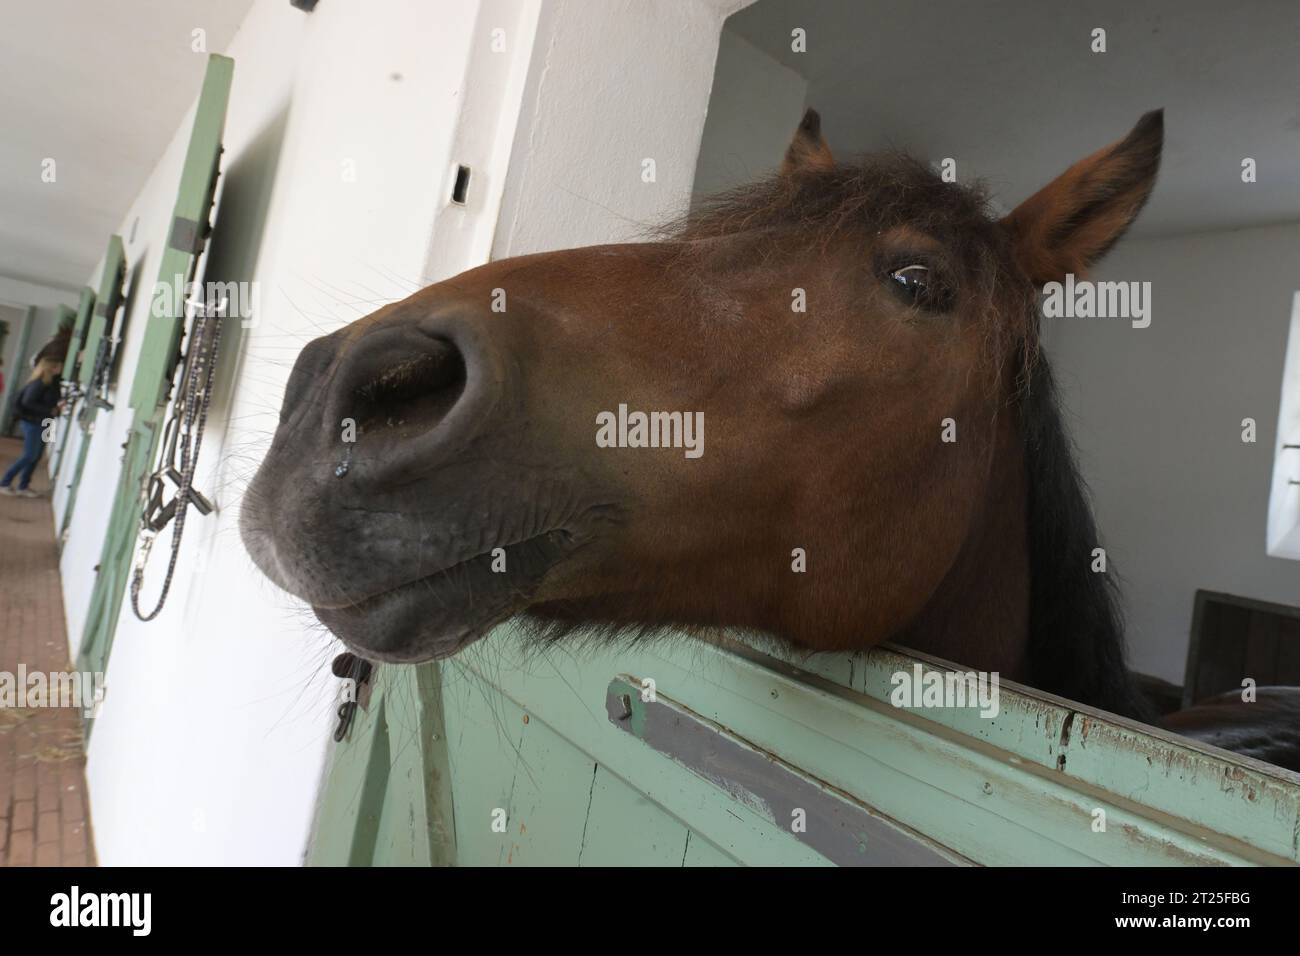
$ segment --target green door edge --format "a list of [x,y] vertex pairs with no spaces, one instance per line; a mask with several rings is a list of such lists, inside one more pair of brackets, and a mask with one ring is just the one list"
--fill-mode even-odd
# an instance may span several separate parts
[[[166,410],[165,400],[177,362],[178,347],[185,316],[185,303],[172,300],[171,314],[149,316],[129,399],[134,415],[127,442],[78,655],[78,670],[97,674],[106,670],[125,596],[128,573],[139,527],[145,479],[155,457]],[[210,57],[196,110],[169,233],[160,264],[158,285],[186,290],[206,238],[221,150],[221,143],[235,61],[213,53]],[[88,736],[94,719],[87,719]]]
[[73,388],[69,393],[65,413],[66,423],[61,432],[50,469],[52,487],[56,487],[65,457],[66,447],[76,419],[77,406],[81,397],[78,379],[78,371],[89,323],[96,298],[94,291],[87,286],[81,289],[73,331],[64,362],[64,380],[73,383]]
[[69,342],[64,364],[65,378],[75,379],[77,374],[89,327],[90,320],[96,298],[95,291],[88,286],[83,286],[79,295],[79,300],[73,332]]
[[[123,239],[115,233],[108,241],[98,294],[95,298],[84,334],[85,339],[77,368],[75,381],[80,395],[81,408],[76,421],[82,433],[77,452],[76,461],[68,488],[69,492],[60,521],[58,548],[62,549],[67,540],[99,412],[105,405],[106,394],[101,395],[95,377],[97,363],[97,357],[104,341],[111,341],[118,311],[124,306],[124,287],[127,267]],[[71,432],[71,419],[66,432]]]

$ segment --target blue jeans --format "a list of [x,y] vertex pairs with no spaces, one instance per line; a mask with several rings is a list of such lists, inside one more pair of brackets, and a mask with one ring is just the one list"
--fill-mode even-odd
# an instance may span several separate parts
[[23,420],[19,420],[24,442],[22,456],[6,471],[0,482],[0,486],[8,487],[15,475],[19,475],[19,490],[27,489],[36,466],[43,454],[45,445],[42,439],[42,426]]

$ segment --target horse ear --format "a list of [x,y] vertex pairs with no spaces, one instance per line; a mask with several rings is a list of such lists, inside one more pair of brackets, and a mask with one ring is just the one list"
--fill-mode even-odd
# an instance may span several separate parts
[[1125,138],[1075,163],[1060,176],[1015,208],[1002,222],[1012,235],[1020,262],[1036,285],[1062,279],[1067,273],[1082,274],[1116,243],[1139,213],[1151,193],[1159,167],[1163,142],[1163,109],[1147,112]]
[[830,150],[821,133],[821,123],[820,116],[816,110],[809,108],[805,113],[786,152],[781,168],[782,174],[788,174],[799,170],[828,169],[834,165],[834,160]]

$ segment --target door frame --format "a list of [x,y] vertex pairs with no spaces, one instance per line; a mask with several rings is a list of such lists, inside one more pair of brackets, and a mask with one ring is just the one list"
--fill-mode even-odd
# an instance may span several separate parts
[[[99,292],[95,299],[86,329],[75,383],[81,398],[81,409],[77,419],[81,434],[78,444],[76,461],[68,488],[68,494],[60,520],[58,547],[62,550],[67,540],[99,412],[108,408],[106,381],[101,395],[100,383],[94,380],[98,353],[105,342],[111,343],[117,324],[117,314],[124,306],[124,290],[127,271],[124,244],[120,235],[114,234],[109,239],[101,275]],[[112,360],[107,358],[103,364],[105,377]]]
[[63,415],[64,421],[50,468],[51,486],[55,488],[65,456],[67,445],[76,416],[76,408],[82,397],[77,375],[92,312],[96,298],[93,290],[85,285],[81,291],[73,328],[64,362],[64,381],[72,384],[66,399],[67,407]]

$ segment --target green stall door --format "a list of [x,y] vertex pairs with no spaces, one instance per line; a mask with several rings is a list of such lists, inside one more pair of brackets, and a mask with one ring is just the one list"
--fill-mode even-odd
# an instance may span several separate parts
[[563,652],[520,651],[509,626],[438,665],[379,667],[373,697],[343,742],[333,746],[308,855],[310,864],[605,865],[1295,865],[1300,862],[1300,783],[1296,775],[1003,681],[995,715],[970,707],[906,709],[893,706],[897,674],[942,680],[951,666],[935,659],[892,650],[797,657],[722,638]]
[[[78,657],[80,671],[105,672],[125,594],[134,547],[140,529],[146,480],[157,454],[168,398],[179,357],[179,347],[185,319],[185,303],[175,296],[159,297],[161,301],[173,300],[170,313],[160,314],[151,308],[130,394],[130,406],[134,412]],[[211,54],[199,98],[170,227],[162,257],[157,286],[185,290],[192,279],[208,233],[234,61],[226,57]]]
[[115,334],[117,315],[124,302],[125,282],[127,269],[123,241],[119,235],[110,236],[98,297],[85,333],[85,341],[77,372],[76,380],[82,391],[88,395],[100,390],[107,381],[107,371]]
[[87,286],[82,288],[71,339],[70,339],[64,365],[64,378],[70,381],[76,381],[79,366],[89,329],[90,319],[96,298],[94,290]]
[[64,426],[61,430],[51,466],[51,485],[56,484],[61,470],[68,440],[76,415],[77,406],[82,394],[80,388],[78,373],[95,299],[94,290],[84,286],[81,292],[72,332],[64,362],[63,377],[66,386],[65,393]]
[[[100,411],[111,407],[107,401],[108,375],[111,364],[118,314],[124,303],[124,291],[127,269],[123,241],[119,235],[112,235],[108,242],[98,295],[88,303],[85,291],[82,296],[82,306],[89,305],[88,319],[80,334],[83,340],[72,372],[65,368],[65,377],[71,384],[80,406],[76,419],[81,435],[75,463],[68,486],[69,492],[60,521],[59,545],[66,543],[70,528],[97,418]],[[72,423],[71,417],[64,436],[65,442]],[[75,331],[70,350],[79,340]]]

